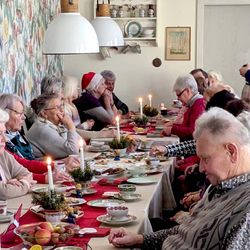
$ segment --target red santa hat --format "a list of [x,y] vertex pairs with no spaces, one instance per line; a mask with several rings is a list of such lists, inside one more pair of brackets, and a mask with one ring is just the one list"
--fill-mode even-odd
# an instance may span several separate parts
[[97,87],[101,82],[102,79],[104,79],[101,74],[96,73],[92,72],[91,72],[84,74],[82,78],[82,89],[87,89],[85,90],[91,91]]

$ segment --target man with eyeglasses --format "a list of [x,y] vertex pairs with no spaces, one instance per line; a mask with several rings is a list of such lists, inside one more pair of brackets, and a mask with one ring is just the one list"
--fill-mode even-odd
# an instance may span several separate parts
[[180,75],[177,79],[175,83],[173,88],[179,101],[181,101],[183,105],[187,108],[184,114],[182,123],[180,124],[171,123],[167,123],[164,129],[164,134],[169,135],[173,134],[178,136],[182,142],[183,141],[193,139],[192,135],[194,130],[195,124],[196,119],[204,112],[205,108],[205,100],[202,95],[199,94],[197,84],[194,78],[190,73],[185,75]]

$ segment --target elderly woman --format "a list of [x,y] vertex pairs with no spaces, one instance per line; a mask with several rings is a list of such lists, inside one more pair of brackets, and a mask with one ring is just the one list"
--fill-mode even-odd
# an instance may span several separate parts
[[65,108],[65,113],[71,117],[76,127],[77,132],[86,140],[88,140],[92,138],[109,137],[114,137],[115,135],[113,130],[93,131],[86,131],[86,129],[91,129],[94,124],[94,120],[93,119],[89,119],[85,122],[81,123],[80,121],[80,117],[77,109],[73,101],[74,100],[79,96],[78,94],[79,82],[77,78],[72,76],[64,76],[63,79],[63,92]]
[[0,109],[0,200],[5,200],[9,198],[12,198],[24,195],[28,192],[31,186],[34,182],[32,177],[32,173],[31,173],[25,168],[20,165],[14,158],[14,157],[5,150],[5,133],[6,129],[5,124],[8,121],[9,117],[8,113]]
[[114,89],[116,80],[116,76],[115,75],[112,71],[108,70],[105,70],[101,72],[101,74],[105,80],[105,85],[106,83],[107,88],[112,94],[113,99],[114,103],[114,104],[119,112],[123,115],[127,114],[129,111],[128,106],[119,99],[114,93]]
[[208,249],[249,249],[249,238],[250,234],[248,227],[250,220],[249,216],[250,206],[250,134],[247,128],[238,120],[234,116],[223,110],[218,108],[213,108],[202,115],[197,121],[194,136],[197,142],[197,153],[201,160],[200,165],[200,171],[205,173],[211,184],[204,196],[194,208],[189,218],[182,224],[167,230],[162,230],[154,233],[141,235],[131,233],[123,228],[110,230],[109,242],[118,247],[126,247],[135,245],[139,246],[143,249]]
[[106,87],[104,78],[99,74],[92,72],[83,75],[82,80],[82,89],[86,90],[78,99],[74,100],[74,104],[75,104],[77,108],[82,122],[88,119],[94,119],[95,123],[92,129],[95,130],[100,130],[109,124],[113,124],[115,116],[118,114],[117,108],[115,107],[113,98],[112,94]]
[[[6,131],[5,135],[7,139],[6,145],[6,149],[13,154],[16,160],[22,165],[28,168],[28,170],[34,173],[42,173],[47,172],[47,167],[46,163],[42,162],[38,162],[35,158],[32,148],[29,142],[21,131],[25,120],[24,111],[25,108],[22,99],[18,96],[14,94],[2,94],[0,97],[0,108],[4,110],[9,114],[9,118],[5,125],[6,127]],[[79,164],[79,160],[74,157],[70,157],[63,159],[67,169],[70,170],[74,168]]]
[[41,95],[35,99],[31,102],[31,106],[34,110],[37,115],[37,119],[28,132],[27,137],[31,144],[34,151],[35,156],[39,158],[48,155],[55,159],[63,158],[71,154],[78,154],[79,150],[79,144],[80,136],[77,134],[75,126],[72,120],[69,116],[64,114],[64,105],[61,99],[58,95],[53,94],[49,95]]
[[63,97],[62,89],[63,81],[59,78],[53,75],[48,75],[43,78],[41,82],[41,94],[56,94],[62,97]]
[[182,103],[187,108],[184,114],[182,124],[177,124],[167,123],[164,129],[164,133],[167,135],[173,134],[179,136],[181,141],[188,140],[193,138],[192,134],[194,130],[195,124],[196,119],[204,112],[205,108],[205,101],[203,97],[198,93],[198,89],[197,84],[194,78],[191,74],[185,74],[187,75],[182,75],[178,77],[174,85],[173,90],[175,91],[178,98]]
[[6,136],[8,140],[6,144],[6,148],[10,151],[24,158],[31,160],[35,159],[31,145],[29,143],[23,134],[21,133],[20,132],[24,123],[25,119],[25,106],[21,98],[18,96],[14,94],[4,94],[0,95],[0,108],[6,111],[9,115],[9,119],[6,123]]

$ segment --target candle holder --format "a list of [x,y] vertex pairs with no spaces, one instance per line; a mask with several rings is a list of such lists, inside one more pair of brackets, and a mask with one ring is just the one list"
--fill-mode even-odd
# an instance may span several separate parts
[[80,183],[82,187],[86,187],[90,180],[91,181],[93,177],[93,172],[88,161],[85,161],[85,166],[83,171],[81,168],[78,168],[70,172],[70,174],[76,183]]
[[142,116],[138,116],[134,118],[134,123],[135,121],[136,126],[141,127],[146,127],[147,124],[149,120],[148,117],[144,116],[140,117]]
[[148,105],[145,105],[143,108],[143,114],[149,117],[153,117],[157,116],[159,112],[158,111],[157,109]]
[[65,199],[63,194],[58,194],[53,191],[49,191],[47,192],[33,193],[32,196],[32,203],[36,205],[40,205],[45,211],[56,211],[61,212],[66,210],[68,206]]

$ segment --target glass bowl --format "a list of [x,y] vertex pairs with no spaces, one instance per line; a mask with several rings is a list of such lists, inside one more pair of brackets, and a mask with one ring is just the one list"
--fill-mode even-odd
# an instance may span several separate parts
[[22,239],[25,246],[31,246],[35,244],[38,244],[44,246],[48,246],[60,244],[65,243],[68,239],[72,237],[76,231],[77,230],[79,230],[79,226],[73,224],[65,223],[56,223],[44,222],[40,222],[38,223],[34,223],[30,224],[22,225],[16,228],[15,227],[14,233],[20,237]]

